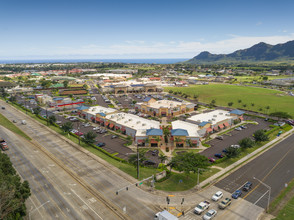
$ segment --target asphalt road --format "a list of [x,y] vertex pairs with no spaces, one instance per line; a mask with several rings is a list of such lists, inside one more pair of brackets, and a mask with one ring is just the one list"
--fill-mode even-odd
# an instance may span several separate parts
[[262,119],[256,118],[252,119],[247,117],[246,120],[254,120],[259,123],[257,124],[247,124],[246,126],[247,128],[240,131],[234,130],[224,135],[221,136],[223,136],[223,140],[214,139],[208,142],[206,142],[212,146],[200,153],[201,154],[208,157],[212,157],[216,158],[213,156],[217,153],[222,153],[222,150],[234,144],[238,144],[239,141],[246,137],[252,137],[252,134],[256,131],[262,129],[268,129],[269,127],[272,123],[265,121]]
[[69,175],[56,163],[37,147],[30,142],[1,127],[0,132],[1,137],[6,140],[10,148],[6,153],[8,154],[14,166],[17,170],[21,177],[29,182],[32,194],[26,203],[30,219],[102,219],[101,215],[110,219],[117,219],[117,216],[102,203],[95,198],[73,178]]
[[[127,215],[131,217],[131,219],[149,219],[159,210],[153,203],[145,204],[146,199],[152,202],[152,196],[136,187],[130,187],[129,192],[125,190],[118,195],[114,193],[119,189],[130,185],[130,180],[134,181],[135,180],[114,167],[106,163],[98,157],[91,155],[85,150],[81,148],[75,148],[68,142],[51,132],[44,126],[40,125],[26,115],[15,110],[5,103],[0,101],[2,106],[6,106],[6,110],[2,111],[1,113],[10,120],[16,119],[19,122],[15,125],[18,125],[39,144],[45,149],[52,154],[57,161],[76,175],[79,179],[96,192],[100,194],[105,198],[119,211],[126,210]],[[27,121],[27,125],[20,125],[20,122],[23,118]],[[98,201],[99,198],[93,196],[85,198],[94,198]],[[164,196],[156,199],[164,201]],[[44,166],[36,166],[39,170]],[[56,183],[55,182],[56,187],[60,187],[57,181]],[[104,219],[108,219],[106,214]],[[62,177],[59,181],[63,181]]]
[[280,191],[284,188],[286,183],[293,179],[294,175],[294,159],[293,161],[294,155],[294,133],[292,135],[258,157],[239,169],[228,176],[216,184],[216,186],[225,190],[231,193],[242,186],[247,180],[253,183],[252,190],[247,193],[243,193],[242,197],[250,202],[259,206],[266,209],[269,194],[267,187],[261,184],[256,180],[252,178],[255,177],[271,187],[271,194],[270,201],[279,194]]

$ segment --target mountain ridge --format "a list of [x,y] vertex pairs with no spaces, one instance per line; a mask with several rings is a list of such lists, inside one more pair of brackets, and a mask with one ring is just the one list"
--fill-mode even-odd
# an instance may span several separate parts
[[249,48],[237,50],[232,53],[226,54],[213,54],[207,51],[204,51],[199,54],[186,62],[193,64],[210,63],[214,62],[221,63],[247,62],[267,62],[267,61],[271,62],[284,61],[288,60],[294,61],[294,40],[284,43],[272,45],[262,42],[256,44]]

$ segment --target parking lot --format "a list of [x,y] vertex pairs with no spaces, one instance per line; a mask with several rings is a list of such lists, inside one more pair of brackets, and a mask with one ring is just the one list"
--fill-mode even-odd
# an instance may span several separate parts
[[258,130],[263,129],[269,129],[269,125],[273,124],[262,119],[258,118],[250,118],[245,116],[245,120],[253,120],[257,122],[259,124],[247,124],[246,127],[248,128],[239,131],[235,130],[233,130],[228,133],[224,135],[221,136],[223,136],[223,140],[214,139],[210,141],[206,142],[208,144],[212,146],[208,148],[199,154],[205,155],[203,156],[217,158],[213,156],[218,153],[222,153],[222,150],[232,145],[238,144],[238,142],[244,138],[248,137],[252,137],[253,133]]

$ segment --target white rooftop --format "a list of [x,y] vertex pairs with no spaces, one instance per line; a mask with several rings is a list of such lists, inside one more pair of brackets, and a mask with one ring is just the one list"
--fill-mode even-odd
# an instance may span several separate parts
[[234,116],[230,116],[229,112],[224,110],[216,110],[211,112],[198,114],[191,117],[186,120],[190,120],[193,121],[200,123],[204,121],[213,123],[212,124],[212,125],[217,124],[217,123],[228,119],[232,119],[233,117]]
[[98,73],[94,74],[89,74],[84,76],[95,77],[101,77],[103,76],[108,77],[119,78],[123,77],[128,78],[132,77],[132,74],[124,74],[108,73]]
[[160,124],[158,121],[146,119],[132,114],[124,113],[114,113],[116,114],[107,115],[106,118],[107,119],[116,123],[132,129],[137,130],[136,136],[146,136],[146,130],[151,128],[155,128],[159,129],[160,128]]
[[99,113],[110,114],[108,113],[113,113],[117,111],[116,109],[108,108],[100,106],[93,106],[88,109],[84,111],[88,112],[87,113],[95,115]]
[[[169,100],[158,100],[158,101],[151,103],[148,104],[149,107],[157,109],[162,108],[172,108],[180,106],[184,104],[192,104],[189,102],[181,102]],[[144,103],[138,103],[140,105]]]
[[199,130],[199,129],[198,125],[183,121],[179,120],[177,120],[172,122],[172,129],[183,129],[187,130],[187,131],[189,135],[189,137],[199,137],[199,135],[197,131]]

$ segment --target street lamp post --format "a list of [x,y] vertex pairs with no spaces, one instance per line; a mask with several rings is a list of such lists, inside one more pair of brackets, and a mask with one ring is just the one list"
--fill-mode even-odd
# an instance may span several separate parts
[[271,193],[271,187],[260,180],[255,177],[252,178],[258,181],[263,185],[269,189],[269,195],[268,200],[267,207],[266,211],[268,212],[269,210],[270,199]]
[[49,123],[48,119],[48,115],[47,106],[46,107],[46,115],[47,125],[47,127]]
[[137,143],[137,178],[139,181],[139,148]]
[[40,206],[29,212],[29,220],[31,220],[31,213],[37,210],[46,204],[50,202],[49,200],[44,203],[40,205]]

